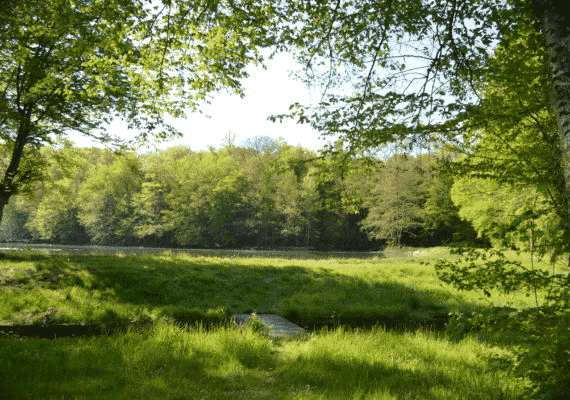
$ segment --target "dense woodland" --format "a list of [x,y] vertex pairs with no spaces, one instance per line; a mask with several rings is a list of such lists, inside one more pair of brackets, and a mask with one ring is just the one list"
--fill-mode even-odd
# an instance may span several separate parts
[[24,194],[14,198],[5,213],[1,234],[4,241],[27,240],[66,244],[126,245],[180,247],[256,247],[297,246],[322,249],[359,250],[376,249],[384,243],[420,246],[437,245],[454,240],[473,240],[476,235],[470,223],[459,218],[459,208],[452,203],[450,193],[454,180],[439,169],[445,159],[432,153],[415,156],[400,154],[383,161],[375,158],[355,158],[341,151],[325,156],[281,142],[266,141],[265,149],[229,145],[217,150],[195,152],[181,146],[151,154],[119,153],[99,148],[75,148],[68,144],[58,148],[44,147],[41,152],[46,164],[45,175]]
[[[196,152],[184,147],[176,147],[150,154],[119,153],[99,148],[75,148],[69,142],[57,147],[45,147],[40,151],[45,164],[44,176],[11,202],[5,213],[1,232],[3,241],[32,241],[65,244],[227,248],[296,246],[330,250],[376,250],[385,244],[417,246],[430,246],[453,242],[467,242],[487,245],[502,240],[503,245],[528,244],[528,226],[517,226],[517,221],[530,210],[547,207],[547,201],[536,191],[523,190],[515,196],[511,188],[487,181],[476,185],[453,172],[457,159],[442,152],[416,155],[397,154],[387,159],[355,157],[341,150],[324,155],[266,138],[247,141],[241,145]],[[553,213],[543,212],[542,220],[555,220]],[[264,142],[262,147],[251,144]]]

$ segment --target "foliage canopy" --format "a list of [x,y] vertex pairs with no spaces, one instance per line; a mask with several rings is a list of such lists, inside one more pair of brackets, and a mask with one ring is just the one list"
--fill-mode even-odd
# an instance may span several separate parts
[[[0,203],[3,207],[12,195],[22,189],[26,183],[38,178],[40,146],[53,143],[57,137],[75,131],[112,144],[130,144],[153,136],[164,139],[179,133],[165,123],[165,115],[182,116],[186,110],[196,111],[211,92],[227,88],[241,94],[240,79],[247,75],[243,70],[248,63],[261,61],[257,48],[259,44],[249,33],[259,27],[260,21],[247,19],[248,24],[243,24],[243,15],[229,15],[212,7],[211,2],[182,2],[175,4],[169,1],[150,3],[141,0],[53,1],[26,0],[9,2],[3,5],[0,17],[0,138],[9,156],[0,183]],[[116,119],[125,120],[130,128],[139,130],[140,134],[130,141],[115,137],[105,130],[108,123]]]

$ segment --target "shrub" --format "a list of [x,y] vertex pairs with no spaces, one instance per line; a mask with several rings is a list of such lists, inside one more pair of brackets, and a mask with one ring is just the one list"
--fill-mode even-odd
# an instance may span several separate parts
[[[460,255],[455,260],[447,259],[437,260],[434,264],[439,279],[461,290],[480,290],[486,297],[491,297],[491,289],[506,294],[522,290],[535,297],[536,307],[520,309],[509,307],[494,307],[484,311],[452,314],[447,331],[450,338],[459,340],[471,332],[500,332],[512,336],[513,331],[518,333],[518,340],[515,344],[515,361],[511,368],[520,376],[529,376],[535,384],[531,392],[527,393],[533,398],[553,399],[558,398],[570,398],[570,315],[568,308],[570,301],[570,281],[567,276],[544,270],[524,267],[520,261],[509,259],[501,250],[453,249],[450,254]],[[544,301],[539,302],[537,292],[545,293]]]

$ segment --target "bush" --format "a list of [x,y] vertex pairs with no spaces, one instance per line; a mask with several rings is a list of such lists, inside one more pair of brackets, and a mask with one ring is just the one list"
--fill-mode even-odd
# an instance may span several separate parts
[[[519,375],[531,378],[535,384],[528,396],[545,399],[570,398],[570,313],[567,308],[570,303],[570,281],[567,276],[552,273],[539,269],[526,268],[518,261],[508,259],[504,253],[498,250],[455,249],[450,252],[460,256],[455,260],[437,260],[434,264],[438,277],[443,281],[461,290],[480,290],[486,297],[491,297],[491,289],[505,294],[522,290],[528,294],[545,293],[545,299],[540,305],[537,300],[536,307],[520,309],[509,307],[496,307],[483,311],[452,314],[447,330],[448,336],[454,340],[460,340],[471,332],[492,333],[501,333],[510,337],[515,349],[515,361],[512,365],[513,371]],[[517,339],[513,338],[516,331]]]
[[247,329],[251,330],[251,331],[259,334],[266,335],[268,334],[268,328],[256,314],[257,313],[252,313],[250,318],[247,323]]

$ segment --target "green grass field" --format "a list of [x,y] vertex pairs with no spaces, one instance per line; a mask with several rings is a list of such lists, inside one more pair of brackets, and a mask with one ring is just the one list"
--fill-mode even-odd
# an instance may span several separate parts
[[228,327],[205,331],[198,329],[181,329],[170,324],[157,323],[151,331],[125,333],[106,337],[49,340],[27,339],[4,339],[0,348],[0,382],[9,398],[21,399],[290,399],[513,399],[522,392],[526,384],[499,370],[489,371],[489,359],[508,356],[504,350],[484,345],[471,339],[452,344],[437,335],[420,331],[406,334],[392,333],[379,329],[351,332],[340,329],[315,333],[303,339],[273,341],[251,330]]
[[[14,255],[0,260],[0,325],[57,323],[68,324],[122,320],[154,320],[167,316],[180,322],[219,321],[234,313],[275,313],[308,327],[336,323],[359,326],[396,321],[428,321],[447,316],[448,312],[488,306],[477,293],[462,293],[442,285],[435,275],[433,267],[419,264],[445,255],[445,248],[422,250],[422,255],[371,260],[299,260],[293,259],[192,257],[182,254],[175,255],[166,253],[158,255],[82,257],[78,256]],[[497,302],[504,304],[526,304],[530,299],[521,296],[497,297]]]
[[[105,336],[51,340],[6,336],[0,340],[0,387],[13,398],[48,399],[232,399],[236,398],[299,399],[515,399],[530,383],[512,376],[499,367],[510,362],[509,348],[470,336],[460,342],[450,342],[443,332],[426,328],[406,331],[406,321],[427,324],[456,310],[466,311],[491,306],[477,293],[462,293],[441,285],[432,267],[419,262],[448,256],[445,248],[422,249],[414,256],[397,256],[381,259],[298,260],[294,259],[192,257],[181,254],[88,257],[23,254],[3,257],[0,261],[0,325],[21,324],[81,324],[116,321],[151,321],[153,327]],[[340,327],[312,331],[308,337],[275,341],[252,329],[241,329],[228,322],[232,313],[277,313],[305,327]],[[500,304],[523,306],[531,300],[523,294],[493,298]]]

